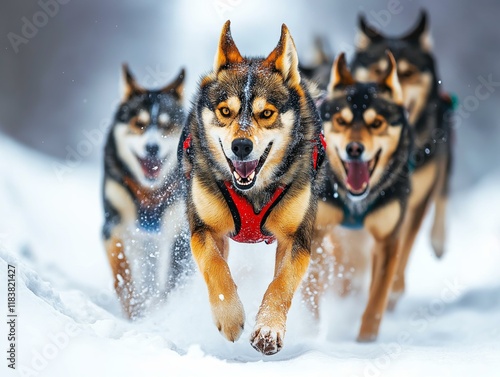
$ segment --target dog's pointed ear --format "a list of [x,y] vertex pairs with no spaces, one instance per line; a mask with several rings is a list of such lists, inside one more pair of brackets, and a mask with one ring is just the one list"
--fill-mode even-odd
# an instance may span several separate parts
[[162,87],[161,92],[170,94],[174,96],[177,100],[182,100],[183,98],[184,83],[185,77],[185,70],[186,69],[182,68],[176,79],[172,82],[163,88]]
[[144,89],[137,84],[136,80],[130,71],[128,66],[125,62],[122,66],[123,84],[122,96],[124,101],[129,99],[133,94],[143,93]]
[[333,64],[330,79],[328,86],[328,92],[331,93],[338,87],[341,86],[353,85],[355,82],[350,71],[348,69],[344,53],[341,53],[337,58]]
[[393,99],[395,103],[399,105],[403,105],[403,93],[402,88],[399,81],[397,70],[397,66],[396,61],[392,53],[387,49],[386,54],[388,61],[388,66],[386,76],[382,79],[381,84],[389,88],[392,94]]
[[423,9],[420,14],[420,18],[414,29],[407,34],[402,39],[409,42],[419,44],[421,48],[425,51],[430,52],[432,49],[432,39],[429,31],[428,18],[427,12]]
[[280,72],[284,79],[290,86],[295,87],[300,85],[301,79],[299,68],[298,56],[295,45],[288,28],[284,23],[282,26],[280,39],[276,47],[263,62],[263,66],[271,67]]
[[215,57],[214,64],[214,72],[218,72],[223,69],[228,65],[240,63],[244,60],[235,44],[233,39],[231,35],[230,26],[230,21],[228,20],[224,25],[221,33],[217,52]]
[[364,15],[360,13],[358,20],[358,32],[356,38],[356,46],[359,51],[365,50],[370,44],[374,43],[383,39],[383,37],[378,30],[368,25]]

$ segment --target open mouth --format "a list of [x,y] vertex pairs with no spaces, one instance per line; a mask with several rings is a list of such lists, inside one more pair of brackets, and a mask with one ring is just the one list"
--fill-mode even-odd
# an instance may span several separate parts
[[161,172],[164,160],[154,157],[141,158],[137,156],[139,162],[144,175],[148,180],[156,180]]
[[346,186],[349,192],[354,196],[359,196],[364,194],[368,190],[369,182],[371,176],[378,162],[382,150],[379,150],[373,159],[369,161],[352,160],[350,161],[342,161],[347,177],[346,182]]
[[[256,178],[259,172],[266,160],[268,156],[272,146],[272,141],[267,147],[262,155],[259,160],[244,161],[236,160],[232,160],[226,157],[227,161],[232,173],[233,177],[233,181],[235,185],[238,189],[244,190],[248,190],[255,184]],[[224,154],[224,148],[223,151]]]

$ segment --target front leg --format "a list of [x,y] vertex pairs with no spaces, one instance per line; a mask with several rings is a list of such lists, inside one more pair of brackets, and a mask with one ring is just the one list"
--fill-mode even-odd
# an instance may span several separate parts
[[358,340],[362,342],[373,341],[377,339],[380,324],[387,305],[390,291],[394,278],[399,260],[397,251],[398,243],[394,236],[386,239],[376,241],[373,253],[373,263],[375,267],[373,269],[372,280],[368,303],[362,318],[361,328],[359,333]]
[[205,280],[208,290],[210,303],[213,317],[215,324],[224,337],[233,342],[237,340],[240,336],[244,327],[245,316],[243,306],[237,293],[237,287],[233,279],[228,265],[226,261],[228,250],[228,240],[223,236],[219,236],[208,230],[199,230],[194,232],[191,238],[191,247],[193,256]]
[[122,308],[128,319],[136,319],[142,316],[143,314],[142,300],[134,288],[134,282],[131,269],[125,253],[125,247],[123,238],[118,235],[120,233],[115,231],[105,242],[106,251],[113,275],[114,281],[114,287]]
[[334,241],[332,237],[333,229],[342,222],[343,216],[343,211],[338,208],[325,203],[320,200],[318,203],[317,214],[315,218],[315,223],[311,247],[311,262],[308,273],[302,288],[302,293],[304,301],[311,313],[314,319],[318,322],[320,311],[320,302],[324,292],[330,286],[330,271],[333,271],[337,252],[339,245],[334,245]]
[[290,307],[293,296],[307,270],[309,262],[310,256],[309,248],[300,245],[298,239],[288,238],[278,242],[276,258],[276,264],[274,277],[265,294],[256,319],[256,324],[253,332],[251,336],[251,343],[254,348],[266,355],[271,355],[276,353],[282,348],[286,325],[287,314]]
[[377,338],[380,324],[387,306],[390,291],[399,262],[398,243],[398,230],[399,230],[403,211],[400,202],[394,201],[375,212],[371,214],[366,218],[365,225],[375,239],[375,244],[373,252],[372,278],[368,302],[362,318],[361,328],[358,337],[358,341],[364,342],[373,341]]

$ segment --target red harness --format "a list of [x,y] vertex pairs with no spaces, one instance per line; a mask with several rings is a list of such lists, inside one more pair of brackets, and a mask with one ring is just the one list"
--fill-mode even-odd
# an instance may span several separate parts
[[[271,211],[278,203],[285,194],[288,187],[284,186],[280,186],[276,189],[268,203],[257,213],[255,213],[253,206],[245,197],[239,194],[231,183],[229,181],[217,183],[228,205],[235,224],[235,232],[229,237],[237,242],[244,243],[258,243],[263,241],[268,244],[272,243],[276,240],[275,236],[264,231],[263,227]],[[312,158],[314,171],[317,171],[319,166],[324,158],[326,146],[323,134],[320,133],[317,140],[312,140],[315,144],[313,148]],[[189,134],[183,143],[183,148],[187,153],[191,146],[191,135]]]
[[273,208],[285,194],[287,188],[283,186],[278,187],[269,201],[261,210],[260,212],[256,213],[251,203],[243,196],[239,194],[231,183],[227,181],[218,185],[228,205],[234,221],[235,226],[235,230],[234,234],[230,235],[230,238],[237,242],[244,243],[258,243],[263,241],[269,244],[275,241],[275,236],[264,231],[263,228],[268,216]]

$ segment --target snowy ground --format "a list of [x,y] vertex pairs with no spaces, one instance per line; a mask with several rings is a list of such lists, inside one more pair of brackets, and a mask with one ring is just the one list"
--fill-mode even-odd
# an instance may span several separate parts
[[[11,372],[4,357],[0,363],[1,376],[161,376],[197,376],[215,373],[219,376],[253,376],[257,375],[290,376],[472,376],[497,376],[500,365],[500,213],[500,174],[493,175],[478,183],[473,191],[456,194],[450,202],[448,251],[443,261],[436,261],[428,244],[429,224],[425,224],[414,251],[408,276],[408,291],[394,313],[385,316],[378,341],[372,344],[357,344],[355,340],[365,296],[331,300],[325,306],[326,319],[316,332],[300,300],[295,300],[290,315],[284,349],[275,356],[265,358],[251,348],[248,340],[260,299],[272,277],[273,246],[234,246],[230,261],[247,314],[246,329],[240,340],[233,344],[223,339],[212,324],[205,286],[198,275],[163,307],[143,321],[131,323],[123,319],[112,289],[111,276],[100,240],[101,213],[100,198],[100,171],[81,165],[58,181],[53,169],[54,161],[25,149],[0,136],[0,173],[4,178],[0,182],[0,312],[5,313],[5,300],[7,263],[17,266],[18,322],[18,369]],[[0,321],[0,350],[7,349],[6,317]]]

